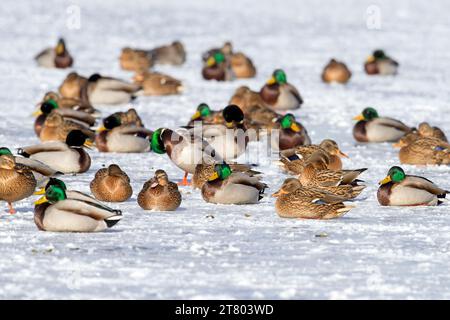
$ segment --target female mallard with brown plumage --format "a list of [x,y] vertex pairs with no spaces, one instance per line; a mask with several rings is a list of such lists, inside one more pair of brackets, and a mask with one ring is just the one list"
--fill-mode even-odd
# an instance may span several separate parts
[[279,120],[279,125],[274,127],[279,129],[278,141],[275,139],[271,139],[272,144],[272,148],[279,150],[284,150],[294,148],[300,146],[307,145],[311,144],[311,140],[304,126],[297,122],[293,114],[288,113]]
[[[348,156],[340,150],[338,144],[334,140],[328,139],[324,139],[319,145],[315,145],[299,146],[295,148],[285,150],[280,153],[285,160],[285,168],[294,174],[298,174],[301,172],[290,170],[291,166],[290,162],[296,161],[300,158],[303,162],[308,160],[308,158],[316,152],[320,150],[326,154],[329,161],[327,169],[332,170],[342,170],[342,164],[341,157],[349,158]],[[295,170],[296,165],[292,168]],[[296,155],[296,157],[292,156]]]
[[418,128],[418,132],[421,136],[426,137],[432,138],[436,138],[446,142],[448,142],[447,138],[444,132],[439,128],[435,126],[431,126],[428,122],[423,122],[419,124]]
[[229,62],[225,58],[222,52],[218,52],[213,55],[209,57],[205,63],[205,65],[202,70],[202,77],[206,80],[229,81],[233,79],[234,75],[231,68]]
[[176,184],[170,181],[165,171],[163,170],[157,170],[154,177],[145,183],[137,198],[139,206],[145,210],[168,211],[174,211],[180,206],[182,199],[181,195]]
[[87,171],[90,167],[91,163],[91,159],[88,153],[83,148],[83,146],[89,147],[89,142],[85,141],[88,137],[80,130],[73,130],[68,134],[65,142],[57,141],[46,142],[36,145],[26,147],[18,149],[18,154],[31,159],[37,160],[56,170],[66,174],[71,173],[82,173]]
[[233,173],[229,165],[224,163],[220,164],[216,164],[214,168],[214,173],[209,178],[207,182],[203,184],[201,192],[203,198],[206,202],[220,204],[257,204],[262,198],[262,196],[267,185],[263,183],[257,178],[239,172]]
[[411,175],[406,175],[404,171],[401,167],[395,166],[390,168],[386,177],[380,182],[380,186],[377,193],[378,202],[383,206],[434,206],[440,204],[442,199],[450,192],[439,187],[431,181],[423,177]]
[[175,41],[170,44],[154,48],[148,51],[150,57],[152,61],[156,64],[180,65],[184,63],[186,59],[186,53],[183,44],[179,41]]
[[331,219],[341,217],[354,207],[344,205],[343,202],[347,199],[334,195],[333,195],[321,190],[306,188],[301,185],[298,179],[292,178],[287,178],[279,190],[271,196],[277,197],[275,204],[276,213],[281,217],[286,218],[321,219]]
[[374,108],[369,107],[364,109],[362,113],[354,118],[354,120],[358,120],[353,129],[353,135],[356,141],[363,142],[394,142],[399,140],[404,134],[412,131],[412,129],[401,122],[401,121],[386,117],[380,117]]
[[[50,114],[54,112],[60,114],[64,120],[67,120],[66,124],[70,124],[74,123],[78,124],[82,127],[87,130],[96,123],[96,119],[91,115],[82,111],[78,111],[73,109],[67,108],[60,108],[58,104],[53,100],[51,99],[47,101],[42,103],[38,112],[35,112],[36,117],[34,125],[34,129],[37,136],[39,137],[43,128],[45,124],[47,124],[47,130],[49,130],[51,126],[53,126],[52,130],[54,135],[56,129],[56,131],[60,130],[60,134],[64,126],[63,124],[57,130],[55,127],[56,121],[61,120],[54,118],[53,123],[45,123]],[[57,138],[57,140],[62,139],[64,138]],[[51,132],[47,132],[47,136],[48,134]]]
[[327,169],[329,159],[327,159],[326,154],[320,151],[316,151],[305,163],[302,171],[299,175],[299,180],[303,186],[321,186],[326,187],[343,185],[348,184],[354,184],[361,173],[367,170],[367,168],[363,168],[354,170],[342,170],[334,171]]
[[83,122],[66,119],[60,112],[52,111],[46,118],[40,130],[39,139],[44,142],[49,141],[65,141],[70,131],[76,130],[80,130],[93,141],[96,133],[90,129],[88,124],[83,124]]
[[399,155],[399,159],[402,164],[423,165],[446,165],[450,164],[450,145],[446,142],[436,138],[419,138],[400,148]]
[[152,67],[154,63],[149,55],[148,51],[139,49],[134,49],[127,47],[123,48],[121,54],[119,58],[120,65],[122,69],[132,71],[140,71],[147,70]]
[[123,202],[129,199],[132,195],[132,188],[130,184],[130,180],[128,176],[118,165],[112,164],[107,168],[103,168],[98,170],[90,184],[90,189],[95,198],[101,201],[114,202]]
[[58,185],[51,185],[46,191],[45,195],[35,202],[34,217],[35,223],[39,230],[55,232],[96,232],[103,231],[113,226],[123,218],[120,210],[116,210],[99,203],[98,201],[92,202],[87,199],[75,199],[68,197],[64,188]]
[[15,212],[12,203],[26,198],[32,195],[36,187],[37,183],[31,169],[24,165],[16,163],[14,156],[3,152],[0,156],[0,200],[8,202],[9,212],[13,215]]
[[387,56],[383,50],[376,50],[366,61],[364,66],[365,70],[368,75],[393,75],[397,74],[399,63],[388,56]]
[[278,69],[273,72],[272,76],[262,88],[260,91],[260,94],[264,102],[274,109],[279,110],[286,110],[299,109],[303,101],[297,89],[292,85],[287,82],[286,74],[282,69]]
[[60,38],[55,48],[50,48],[46,49],[37,55],[35,58],[39,66],[50,68],[66,68],[71,67],[73,63],[73,59],[66,47],[64,39]]
[[170,76],[157,72],[142,71],[144,72],[138,72],[134,77],[134,82],[142,87],[143,95],[152,96],[156,96],[171,95],[180,94],[184,88],[181,81]]
[[322,74],[322,80],[327,83],[339,83],[343,84],[347,83],[350,79],[352,74],[348,68],[345,64],[334,59],[331,59],[330,61],[325,67]]

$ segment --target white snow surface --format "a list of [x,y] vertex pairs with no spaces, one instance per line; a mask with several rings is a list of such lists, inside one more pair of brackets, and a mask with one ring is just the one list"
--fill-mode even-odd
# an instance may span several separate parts
[[[137,206],[136,197],[144,182],[159,168],[165,169],[173,180],[180,180],[183,173],[170,162],[165,154],[105,154],[89,151],[94,163],[87,174],[63,177],[69,188],[89,192],[89,183],[98,169],[115,162],[129,174],[135,192],[127,203],[111,204],[125,213],[123,220],[107,232],[92,234],[39,232],[33,221],[33,197],[16,203],[18,214],[10,216],[4,202],[0,211],[0,298],[30,299],[85,298],[116,299],[376,299],[450,299],[450,213],[448,203],[438,207],[394,208],[380,207],[376,199],[377,182],[384,177],[390,166],[398,164],[397,151],[388,144],[357,145],[352,136],[353,117],[367,106],[375,106],[380,114],[400,119],[412,126],[426,120],[450,133],[449,20],[450,3],[446,1],[342,1],[197,1],[145,0],[22,1],[2,0],[0,18],[0,98],[1,118],[0,145],[14,148],[39,142],[33,131],[32,111],[45,92],[56,88],[70,70],[50,70],[36,67],[33,56],[63,35],[75,60],[74,70],[86,76],[95,72],[131,80],[132,73],[120,70],[118,59],[122,46],[150,48],[180,39],[188,51],[188,61],[182,66],[156,66],[158,70],[182,79],[187,87],[184,95],[167,97],[140,97],[132,103],[149,129],[184,125],[200,102],[208,102],[214,109],[224,108],[236,88],[242,84],[258,90],[276,67],[285,69],[289,81],[298,87],[306,102],[295,114],[307,129],[314,143],[332,137],[350,157],[343,162],[346,168],[370,168],[361,176],[368,186],[355,203],[356,207],[343,218],[331,221],[287,220],[279,218],[274,209],[274,198],[265,197],[260,204],[239,206],[206,204],[198,191],[182,186],[183,203],[175,213],[145,212]],[[252,58],[258,69],[257,78],[224,83],[201,79],[201,52],[220,45],[227,39]],[[364,74],[362,64],[372,50],[382,48],[401,63],[397,77],[369,77]],[[347,86],[322,84],[320,77],[323,66],[333,57],[345,61],[354,74]],[[286,177],[266,156],[260,155],[257,170],[264,172],[264,181],[269,184],[268,195],[276,191]],[[449,167],[423,167],[403,166],[408,173],[422,175],[449,189]],[[381,11],[381,29],[373,30],[366,27],[367,8],[374,3]],[[73,4],[81,9],[80,29],[69,29],[66,24]],[[104,115],[130,107],[100,107]]]

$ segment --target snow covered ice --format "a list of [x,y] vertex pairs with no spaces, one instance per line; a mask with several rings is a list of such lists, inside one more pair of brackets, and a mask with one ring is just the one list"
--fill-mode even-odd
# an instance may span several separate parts
[[[3,0],[0,16],[0,111],[0,145],[14,148],[38,142],[33,130],[32,110],[47,90],[55,90],[70,70],[51,70],[36,67],[33,56],[63,35],[75,60],[74,70],[84,75],[98,73],[130,79],[132,74],[120,69],[118,59],[121,48],[126,46],[150,48],[180,39],[186,47],[189,59],[182,67],[157,65],[156,69],[182,79],[186,88],[184,95],[165,97],[140,97],[132,103],[149,129],[185,125],[200,102],[207,102],[215,109],[225,107],[234,90],[242,84],[258,90],[276,67],[284,68],[289,82],[297,86],[306,103],[294,114],[307,129],[314,143],[332,137],[351,158],[343,160],[346,168],[370,168],[361,177],[368,186],[355,203],[357,207],[340,219],[330,221],[288,220],[279,218],[274,211],[274,198],[265,197],[259,205],[233,206],[206,204],[198,191],[182,186],[183,203],[175,213],[145,213],[137,206],[136,197],[144,182],[159,168],[166,170],[171,179],[180,180],[183,173],[169,161],[166,155],[148,154],[105,154],[89,151],[94,163],[87,174],[63,177],[69,188],[86,192],[95,172],[104,165],[118,163],[131,177],[134,195],[127,203],[111,205],[124,211],[124,219],[108,232],[93,234],[61,234],[38,231],[33,221],[33,198],[16,203],[18,214],[10,216],[5,202],[0,205],[0,298],[151,298],[195,299],[212,298],[289,299],[450,298],[450,212],[448,203],[438,207],[393,208],[380,207],[376,199],[377,183],[392,165],[398,164],[397,151],[389,144],[357,145],[352,138],[352,118],[368,106],[376,107],[380,115],[398,118],[412,127],[425,120],[450,132],[450,78],[448,1],[375,1],[381,17],[379,29],[367,27],[368,9],[374,1],[241,1],[237,3],[226,1],[117,1],[21,1]],[[208,82],[201,79],[201,52],[219,46],[228,39],[253,59],[258,71],[257,78],[224,83]],[[401,64],[397,77],[370,77],[364,74],[362,65],[367,56],[380,47]],[[354,74],[347,86],[322,84],[320,77],[322,67],[333,57],[346,63]],[[450,167],[423,167],[403,166],[408,173],[425,176],[446,189],[450,188]],[[286,177],[275,165],[263,157],[257,170],[264,172],[264,181],[270,186],[266,194],[274,193]],[[75,7],[80,9],[81,17],[79,29],[66,21]],[[130,107],[124,105],[115,107],[100,107],[104,115]]]

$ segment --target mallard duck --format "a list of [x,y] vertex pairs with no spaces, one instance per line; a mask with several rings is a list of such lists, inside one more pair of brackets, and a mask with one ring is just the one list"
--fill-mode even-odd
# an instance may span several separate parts
[[233,79],[234,75],[231,68],[229,62],[225,58],[222,52],[218,52],[213,55],[209,57],[204,66],[202,70],[202,77],[206,80],[229,81]]
[[[56,111],[52,111],[46,118],[40,129],[39,137],[41,141],[65,141],[68,134],[70,132],[73,130],[79,130],[83,132],[90,140],[94,140],[95,134],[94,130],[90,130],[89,125],[80,121],[67,119],[60,113]],[[39,123],[37,128],[39,131]]]
[[440,204],[442,199],[450,192],[439,187],[428,179],[419,176],[407,175],[401,167],[394,166],[389,169],[387,176],[384,179],[380,181],[380,186],[377,193],[378,202],[383,206],[417,206],[421,205],[428,206],[434,206]]
[[224,123],[224,120],[222,115],[222,111],[212,111],[208,104],[204,103],[200,103],[197,107],[196,111],[189,122],[188,121],[187,127],[195,126],[194,125],[196,121],[198,121],[202,123],[209,124],[215,124]]
[[137,112],[134,108],[130,108],[125,112],[116,112],[103,119],[103,126],[108,129],[112,129],[119,126],[128,126],[145,127],[140,117]]
[[299,109],[303,101],[297,89],[292,85],[287,82],[286,74],[282,69],[278,69],[273,72],[272,76],[262,88],[260,91],[260,94],[265,103],[269,105],[272,108],[278,110],[286,110]]
[[64,97],[77,98],[92,105],[107,105],[124,104],[130,101],[140,94],[141,87],[137,84],[129,83],[119,79],[110,77],[105,77],[98,74],[93,74],[87,79],[73,72],[66,77],[59,89],[59,91]]
[[242,53],[240,52],[236,52],[238,53],[233,53],[230,58],[230,62],[232,71],[236,78],[251,78],[255,77],[256,73],[256,69],[251,59]]
[[[318,145],[297,146],[296,148],[284,150],[280,153],[284,159],[286,159],[290,162],[296,161],[300,160],[305,161],[312,155],[317,151],[320,150],[326,153],[329,160],[329,165],[328,163],[327,169],[332,170],[342,170],[342,164],[341,157],[345,157],[348,158],[348,156],[340,150],[338,144],[333,140],[329,139],[325,139]],[[287,170],[293,172],[294,174],[298,174],[301,172],[291,171],[289,163],[285,166]],[[292,156],[296,155],[296,157]]]
[[44,96],[41,102],[38,103],[36,112],[40,112],[41,105],[46,102],[54,103],[58,108],[63,109],[71,109],[77,111],[81,111],[89,114],[95,117],[100,117],[100,111],[92,107],[89,103],[81,101],[80,99],[74,98],[61,97],[58,93],[52,91],[48,91]]
[[278,139],[271,139],[272,148],[276,150],[284,150],[294,148],[298,146],[308,145],[311,144],[311,140],[304,126],[297,122],[293,114],[288,113],[280,119],[279,118],[278,125],[274,128],[279,128],[278,135]]
[[43,51],[36,56],[35,59],[38,65],[42,67],[51,68],[67,68],[71,67],[73,63],[73,59],[66,47],[64,39],[60,38],[55,48],[48,48]]
[[435,126],[432,127],[429,123],[425,122],[423,122],[419,124],[418,128],[418,132],[421,136],[425,137],[436,138],[446,142],[448,142],[447,138],[444,132],[439,128]]
[[91,163],[91,159],[88,153],[83,148],[83,146],[89,147],[89,143],[85,140],[88,138],[81,130],[73,130],[68,134],[65,142],[57,141],[43,143],[18,149],[18,154],[41,162],[56,170],[66,174],[71,173],[82,173],[87,171],[90,167]]
[[[222,159],[227,160],[235,159],[245,152],[249,141],[249,138],[246,133],[246,128],[244,124],[244,115],[241,109],[235,105],[230,105],[223,109],[222,114],[225,124],[226,125],[218,124],[203,125],[202,130],[202,138],[206,140]],[[195,127],[193,132],[195,135]]]
[[365,70],[368,75],[373,75],[377,74],[382,75],[393,75],[397,74],[399,63],[386,55],[383,50],[375,50],[371,56],[367,59],[364,66]]
[[[215,164],[203,164],[201,163],[196,165],[195,171],[192,178],[192,185],[194,189],[201,189],[204,183],[206,183],[210,177],[214,174],[215,168]],[[250,166],[243,164],[228,164],[233,172],[240,172],[245,174],[251,177],[255,176],[259,178],[260,172],[252,170]]]
[[354,120],[358,120],[353,129],[353,135],[355,139],[360,142],[394,142],[399,140],[404,134],[412,131],[412,129],[401,122],[401,121],[386,117],[380,117],[375,109],[370,107],[364,109],[362,113],[354,118]]
[[175,41],[169,45],[166,45],[149,50],[149,54],[152,60],[156,64],[164,64],[179,65],[183,64],[186,60],[186,53],[183,44],[179,41]]
[[[13,157],[17,165],[18,164],[24,166],[31,170],[34,176],[37,183],[37,187],[41,187],[47,183],[51,177],[56,176],[63,173],[57,171],[41,162],[37,160],[16,156]],[[4,147],[0,147],[0,156],[5,155],[9,155],[13,156],[9,148]]]
[[343,170],[335,171],[327,169],[328,164],[326,156],[323,152],[318,151],[313,154],[305,163],[302,171],[299,176],[299,180],[303,186],[319,186],[326,187],[343,185],[348,184],[353,184],[357,182],[356,180],[361,173],[367,170],[367,168],[363,168],[354,170]]
[[275,204],[276,213],[281,217],[288,218],[321,219],[331,219],[341,217],[354,207],[342,204],[345,199],[328,193],[324,191],[320,190],[303,187],[297,179],[293,178],[287,178],[279,190],[271,196],[277,197]]
[[105,119],[103,127],[99,128],[98,132],[95,138],[95,142],[97,149],[101,152],[135,153],[150,152],[150,138],[154,132],[143,127],[139,127],[134,125],[123,125],[120,117],[114,115]]
[[263,99],[260,94],[260,93],[252,90],[246,86],[241,86],[236,89],[228,104],[234,104],[239,106],[247,117],[247,112],[249,112],[249,109],[255,107],[253,106],[258,106],[268,108],[269,106]]
[[226,41],[223,46],[219,48],[213,48],[207,51],[202,54],[202,60],[205,62],[212,56],[217,53],[222,53],[227,59],[230,58],[231,55],[233,51],[233,47],[231,42],[230,41]]
[[137,199],[139,206],[145,210],[168,211],[174,211],[180,206],[182,199],[180,192],[179,192],[177,184],[170,181],[165,171],[163,170],[157,170],[154,177],[147,181],[138,195]]
[[150,96],[154,96],[173,95],[182,93],[184,89],[181,81],[174,78],[170,76],[157,72],[142,71],[136,74],[134,78],[135,83],[142,87],[143,95]]
[[257,178],[239,172],[233,173],[229,165],[224,163],[215,165],[214,172],[209,178],[207,182],[203,184],[201,192],[203,198],[206,202],[220,204],[257,204],[262,198],[262,196],[267,185],[263,183]]
[[65,108],[60,108],[55,100],[50,99],[50,100],[43,102],[40,106],[39,111],[34,113],[36,119],[34,125],[34,129],[37,136],[39,137],[43,127],[48,117],[52,112],[56,112],[62,116],[64,120],[68,120],[68,123],[77,123],[85,129],[87,129],[92,126],[96,123],[96,119],[91,115],[82,111],[78,111],[73,109]]
[[66,185],[61,179],[51,177],[48,181],[46,185],[39,190],[35,192],[34,191],[34,195],[45,195],[47,190],[52,186],[57,186],[61,188],[65,191],[67,198],[70,199],[90,202],[95,203],[103,207],[103,203],[91,196],[82,192],[74,190],[68,190]]
[[450,145],[446,142],[436,138],[419,138],[408,144],[402,147],[399,152],[399,159],[402,164],[423,165],[446,165],[450,164]]
[[196,164],[203,163],[209,164],[214,163],[223,163],[223,160],[205,140],[198,136],[194,135],[191,131],[184,129],[176,132],[167,128],[158,128],[153,134],[151,140],[151,150],[156,153],[161,154],[167,153],[168,156],[174,164],[185,172],[181,185],[188,185],[187,176],[190,172],[192,175],[195,171]]
[[345,64],[334,59],[331,59],[329,63],[325,66],[322,75],[322,80],[327,83],[334,83],[332,82],[344,84],[348,82],[350,80],[351,76],[351,72]]
[[147,70],[153,66],[154,62],[151,56],[148,51],[140,49],[134,49],[127,47],[123,48],[119,59],[121,68],[125,70],[134,71],[140,71]]
[[98,202],[91,202],[86,200],[72,199],[68,197],[64,189],[60,186],[56,185],[52,185],[46,191],[45,196],[35,202],[34,217],[35,223],[39,230],[43,231],[60,232],[95,232],[102,231],[113,226],[123,218],[120,210],[115,210],[104,205],[100,205]]
[[97,199],[101,201],[114,202],[123,202],[129,199],[132,195],[132,188],[130,184],[130,180],[128,176],[118,165],[112,164],[107,168],[103,168],[98,170],[90,184],[90,189],[92,193]]
[[37,185],[37,182],[30,168],[26,166],[16,163],[14,156],[10,154],[5,154],[4,151],[0,158],[0,200],[8,202],[8,204],[10,215],[15,213],[12,203],[26,198],[32,195]]

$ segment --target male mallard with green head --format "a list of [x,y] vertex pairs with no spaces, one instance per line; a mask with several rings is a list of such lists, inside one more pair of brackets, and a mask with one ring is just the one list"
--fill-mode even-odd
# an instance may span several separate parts
[[278,141],[274,141],[277,139],[272,139],[272,148],[279,150],[284,150],[311,144],[311,140],[304,126],[297,122],[295,116],[289,113],[282,117],[279,121],[279,126],[277,126],[279,129]]
[[354,118],[354,120],[358,120],[353,129],[353,135],[355,139],[360,142],[394,142],[399,140],[404,134],[412,131],[412,129],[400,121],[398,120],[386,117],[380,117],[375,109],[370,107],[364,109],[362,113]]
[[113,226],[123,218],[120,210],[115,210],[104,205],[101,205],[97,202],[92,202],[85,200],[81,200],[68,198],[65,189],[58,185],[52,185],[46,191],[45,196],[35,202],[34,217],[35,223],[39,230],[55,232],[94,232],[103,231]]
[[209,178],[207,182],[202,185],[202,197],[207,202],[219,204],[257,204],[262,198],[262,196],[267,185],[261,182],[257,177],[252,177],[240,172],[233,173],[229,165],[224,163],[220,164],[216,164],[214,168],[214,173]]
[[388,56],[387,56],[383,50],[375,50],[371,56],[367,59],[364,66],[365,70],[368,75],[377,75],[375,74],[384,75],[393,75],[397,74],[399,63]]
[[445,198],[449,191],[443,189],[439,187],[431,181],[423,177],[411,175],[406,175],[404,171],[401,167],[395,166],[390,168],[386,177],[380,181],[380,186],[377,193],[378,202],[383,206],[434,206],[441,203],[441,199]]
[[286,110],[299,109],[303,101],[297,89],[292,85],[287,82],[286,74],[282,69],[278,69],[273,72],[272,76],[262,88],[260,91],[260,94],[265,103],[269,105],[272,108],[278,110]]
[[73,63],[73,59],[66,47],[64,39],[60,38],[55,48],[48,48],[44,50],[35,57],[35,59],[39,66],[50,68],[67,68],[71,67]]
[[220,52],[216,52],[216,53],[209,57],[205,63],[205,65],[202,70],[202,75],[205,80],[230,81],[234,78],[233,72],[230,67],[229,63],[225,58],[224,54]]

